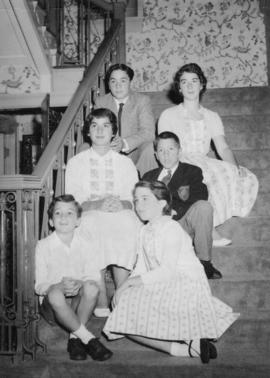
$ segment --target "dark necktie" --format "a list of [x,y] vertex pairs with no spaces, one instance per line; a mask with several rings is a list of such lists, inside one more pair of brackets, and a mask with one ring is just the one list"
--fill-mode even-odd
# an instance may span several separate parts
[[121,103],[119,104],[118,117],[118,133],[120,137],[121,135],[121,120],[122,112],[124,104],[125,103]]
[[167,186],[170,181],[172,176],[170,168],[169,170],[168,168],[167,173],[162,179],[162,182],[166,184]]

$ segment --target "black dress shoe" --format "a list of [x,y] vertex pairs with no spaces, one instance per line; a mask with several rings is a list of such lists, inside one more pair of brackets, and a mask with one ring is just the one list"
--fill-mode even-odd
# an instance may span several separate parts
[[209,351],[210,359],[216,359],[217,357],[217,351],[215,345],[213,345],[209,340]]
[[85,347],[86,352],[91,356],[93,360],[102,361],[104,361],[110,358],[113,354],[110,350],[105,347],[97,338],[93,338],[95,339],[91,339]]
[[208,279],[221,279],[222,277],[222,276],[221,272],[216,269],[212,264],[211,261],[200,260],[200,261],[204,267],[205,273]]
[[87,357],[87,353],[86,353],[84,344],[82,343],[80,339],[74,338],[72,338],[68,340],[67,352],[68,350],[70,358],[70,359],[79,361],[80,360],[85,360]]
[[210,357],[210,343],[208,339],[200,339],[200,356],[202,363],[209,363]]

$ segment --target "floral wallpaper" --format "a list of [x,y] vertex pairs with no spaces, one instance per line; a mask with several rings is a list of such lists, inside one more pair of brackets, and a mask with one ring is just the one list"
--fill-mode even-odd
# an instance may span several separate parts
[[141,91],[158,91],[167,89],[172,81],[174,73],[184,64],[190,62],[196,62],[202,67],[208,79],[208,88],[229,87],[258,86],[267,85],[265,28],[262,15],[259,10],[259,0],[144,0],[144,7],[143,28],[142,32],[128,33],[127,38],[127,62],[135,71],[135,76],[133,84],[135,89]]
[[14,65],[6,65],[0,66],[0,94],[10,94],[25,93],[29,93],[38,92],[40,88],[40,80],[39,75],[33,68],[29,66],[18,65]]

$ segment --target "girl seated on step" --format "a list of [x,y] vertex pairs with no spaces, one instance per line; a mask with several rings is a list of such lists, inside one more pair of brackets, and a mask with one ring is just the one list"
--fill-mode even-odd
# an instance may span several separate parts
[[135,268],[130,276],[116,291],[113,301],[115,306],[104,327],[104,331],[110,339],[115,339],[125,335],[131,339],[148,346],[168,353],[174,356],[200,356],[203,363],[208,363],[210,358],[216,358],[217,354],[215,347],[209,340],[218,338],[237,319],[238,314],[233,313],[230,307],[211,295],[211,291],[202,265],[195,254],[190,236],[181,228],[178,222],[171,219],[171,197],[168,189],[163,182],[155,181],[151,182],[141,181],[135,185],[134,197],[135,209],[142,221],[148,223],[141,228],[138,257]]
[[[176,93],[179,94],[180,104],[165,110],[161,115],[158,124],[158,133],[166,131],[170,131],[176,134],[179,138],[181,142],[181,149],[180,160],[187,163],[199,166],[203,170],[204,182],[208,186],[209,200],[214,210],[214,227],[218,226],[233,216],[247,216],[255,202],[258,190],[258,181],[255,175],[246,168],[239,166],[233,153],[226,142],[223,125],[221,119],[217,113],[203,107],[200,103],[202,96],[206,90],[207,79],[199,66],[194,63],[189,63],[180,68],[175,75],[174,84]],[[223,246],[231,243],[231,240],[224,238],[214,228],[213,232],[214,246]],[[213,141],[218,154],[222,161],[208,156],[211,141]]]
[[[92,111],[87,118],[84,127],[84,136],[88,138],[91,145],[90,148],[78,154],[69,160],[66,169],[66,193],[72,194],[82,206],[83,210],[82,219],[78,231],[86,238],[95,238],[99,243],[99,256],[102,266],[113,265],[113,276],[117,289],[127,277],[134,264],[135,259],[138,228],[140,223],[133,209],[132,198],[132,191],[138,179],[137,169],[131,159],[111,149],[111,141],[117,133],[117,119],[114,113],[108,109],[101,108]],[[95,314],[99,316],[107,316],[109,311],[104,280],[99,301]]]

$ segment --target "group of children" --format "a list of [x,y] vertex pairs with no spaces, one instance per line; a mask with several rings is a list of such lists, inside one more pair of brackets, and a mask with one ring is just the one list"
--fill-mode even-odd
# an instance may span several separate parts
[[[126,336],[143,344],[168,353],[173,356],[199,356],[204,364],[217,357],[217,352],[212,340],[217,339],[238,317],[231,308],[212,296],[204,268],[194,251],[192,240],[177,220],[172,219],[172,195],[167,185],[161,180],[147,180],[139,181],[136,174],[130,175],[125,169],[131,159],[110,150],[110,143],[117,131],[116,119],[108,109],[99,109],[93,111],[88,118],[87,133],[91,140],[91,148],[72,158],[68,164],[66,194],[54,199],[48,209],[49,223],[55,229],[49,236],[38,242],[36,249],[36,292],[41,298],[41,312],[50,309],[58,323],[69,332],[68,349],[71,360],[85,360],[89,354],[94,360],[103,361],[109,359],[113,354],[87,329],[87,323],[91,317],[100,299],[100,292],[104,291],[104,271],[109,264],[115,267],[116,289],[104,328],[104,333],[110,339]],[[85,173],[90,165],[89,175],[85,178],[84,171],[78,171],[78,177],[70,179],[81,165],[81,157],[86,161]],[[189,188],[178,194],[184,203],[189,198]],[[122,231],[117,228],[117,216],[128,231]],[[172,149],[176,141],[171,132],[168,136]],[[129,246],[129,238],[132,242],[132,249],[125,257],[124,252]],[[129,185],[125,194],[121,188]],[[117,248],[110,252],[106,255],[108,248]],[[105,299],[101,306],[106,306]]]

